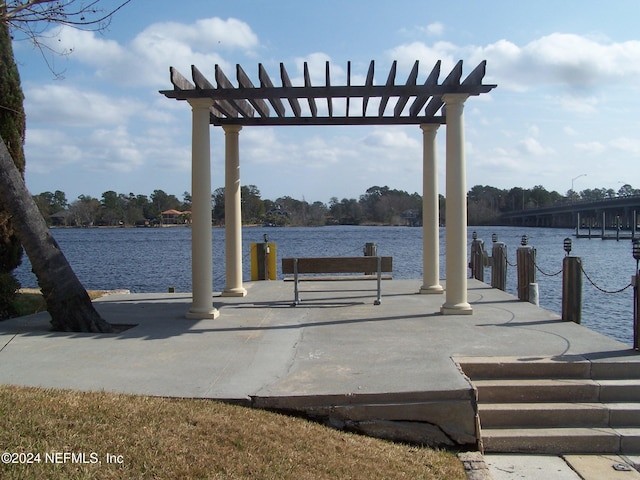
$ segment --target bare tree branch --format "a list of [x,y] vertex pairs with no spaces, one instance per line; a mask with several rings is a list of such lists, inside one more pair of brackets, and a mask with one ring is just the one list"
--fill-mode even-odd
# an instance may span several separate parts
[[99,0],[94,0],[87,3],[81,0],[0,0],[0,21],[10,24],[12,28],[23,30],[25,23],[38,23],[43,22],[47,24],[56,23],[86,30],[102,30],[108,25],[112,16],[132,0],[121,1],[114,10],[106,11],[98,8]]
[[59,51],[46,42],[42,41],[46,34],[47,29],[53,24],[65,25],[79,30],[100,32],[104,30],[109,26],[112,16],[133,0],[121,0],[113,10],[98,9],[101,0],[0,0],[0,22],[7,24],[14,34],[11,38],[15,38],[15,33],[19,33],[19,37],[29,40],[37,48],[50,71],[59,79],[63,74],[55,69],[52,59],[56,56],[68,56],[72,51]]

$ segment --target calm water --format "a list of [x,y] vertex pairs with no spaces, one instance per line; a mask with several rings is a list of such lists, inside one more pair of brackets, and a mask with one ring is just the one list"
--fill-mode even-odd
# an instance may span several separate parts
[[[191,230],[187,228],[127,229],[55,229],[53,233],[81,282],[87,289],[128,289],[134,292],[165,292],[170,285],[178,291],[191,291]],[[250,243],[263,241],[263,234],[269,234],[269,240],[277,244],[278,266],[282,257],[297,256],[346,256],[361,255],[366,242],[376,243],[379,255],[394,256],[394,278],[422,279],[422,229],[402,227],[364,227],[336,226],[335,227],[243,228],[244,280],[250,279]],[[601,288],[608,291],[618,290],[629,284],[635,269],[635,261],[631,256],[631,241],[572,238],[572,230],[535,228],[469,227],[469,243],[474,229],[490,251],[492,233],[496,233],[500,241],[507,244],[509,265],[507,291],[516,295],[516,251],[522,235],[529,236],[529,244],[536,248],[538,266],[545,274],[554,274],[560,271],[564,254],[563,239],[568,236],[573,239],[573,255],[581,256],[585,272]],[[632,343],[633,289],[629,288],[619,294],[602,293],[583,278],[583,325],[627,343]],[[561,314],[562,275],[546,276],[538,270],[537,276],[540,292],[540,306]],[[220,292],[224,287],[224,229],[213,229],[214,289]],[[37,287],[27,256],[16,276],[24,287]],[[440,274],[445,277],[445,258],[444,229],[441,229]],[[485,281],[490,284],[490,268],[485,273]]]

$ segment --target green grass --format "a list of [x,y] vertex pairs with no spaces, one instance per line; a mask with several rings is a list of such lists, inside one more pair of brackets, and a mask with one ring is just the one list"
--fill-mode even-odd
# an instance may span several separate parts
[[[466,478],[461,462],[450,452],[405,445],[338,431],[299,418],[207,400],[173,399],[104,393],[89,393],[24,387],[0,386],[0,451],[39,455],[40,462],[28,464],[0,464],[0,479],[32,478],[37,479],[61,478],[70,479],[175,479],[179,478],[250,479],[431,479],[461,480]],[[74,463],[71,454],[84,454],[85,463]]]

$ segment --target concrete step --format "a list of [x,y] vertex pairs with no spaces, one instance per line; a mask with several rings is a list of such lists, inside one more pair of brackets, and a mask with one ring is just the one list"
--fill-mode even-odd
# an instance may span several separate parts
[[482,403],[512,403],[523,402],[528,403],[551,402],[629,402],[640,401],[640,379],[617,379],[603,380],[552,378],[550,379],[504,379],[474,380],[473,383],[478,391],[478,401]]
[[482,428],[482,438],[484,451],[494,453],[519,453],[558,454],[581,453],[585,454],[604,453],[612,453],[635,454],[640,453],[640,428],[632,428],[615,429],[607,428],[528,428],[486,429]]
[[478,405],[480,419],[483,428],[550,427],[640,427],[640,404],[636,403],[565,403],[484,403]]
[[486,452],[554,454],[583,453],[611,453],[640,454],[640,358],[632,355],[614,360],[590,361],[582,357],[490,358],[455,358],[459,366],[477,389],[482,444]]
[[503,378],[590,378],[594,379],[633,378],[640,379],[640,357],[631,354],[616,361],[609,360],[597,361],[591,361],[579,356],[549,357],[456,357],[455,360],[466,375],[472,380],[480,379]]
[[602,404],[594,403],[489,403],[478,404],[481,425],[483,429],[502,428],[547,427],[591,427],[596,426],[609,427],[610,411]]
[[489,380],[478,380],[472,381],[478,391],[478,402],[483,403],[513,403],[522,402],[526,403],[545,402],[599,402],[600,385],[590,380],[576,379],[530,379],[526,380],[512,379],[501,380],[493,379]]

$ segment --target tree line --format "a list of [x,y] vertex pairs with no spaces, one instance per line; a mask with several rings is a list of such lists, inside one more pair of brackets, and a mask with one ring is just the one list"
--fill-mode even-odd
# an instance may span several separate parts
[[[357,199],[332,197],[327,204],[319,201],[309,202],[286,196],[270,199],[263,199],[258,187],[254,185],[241,186],[242,218],[243,224],[264,224],[277,226],[294,225],[316,226],[338,224],[358,225],[363,224],[420,225],[422,217],[422,196],[417,193],[411,194],[403,190],[392,189],[387,186],[371,186]],[[181,213],[179,223],[190,223],[191,195],[185,191],[180,199],[161,190],[155,190],[149,195],[129,193],[124,194],[106,190],[99,199],[86,195],[81,195],[74,201],[69,203],[64,192],[60,191],[39,193],[33,197],[44,218],[53,226],[150,226],[176,222],[175,214],[168,217],[162,213],[173,209]],[[500,214],[514,211],[553,206],[569,201],[590,201],[640,194],[639,190],[626,183],[617,191],[610,189],[587,189],[580,192],[568,191],[564,196],[555,191],[547,191],[544,187],[500,189],[492,186],[475,185],[468,193],[468,221],[470,225],[498,223]],[[225,189],[221,187],[212,192],[212,225],[225,225]],[[440,216],[444,218],[447,200],[439,194]]]
[[[288,196],[279,197],[275,199],[263,199],[259,188],[254,185],[241,186],[242,218],[243,224],[300,225],[361,224],[365,223],[392,224],[403,224],[418,216],[421,211],[422,197],[416,193],[410,194],[405,191],[376,186],[370,188],[356,200],[344,198],[340,200],[336,197],[331,198],[328,204],[318,201],[310,203],[305,200],[298,200]],[[169,220],[164,212],[175,210],[182,213],[181,222],[189,223],[192,200],[189,192],[184,192],[181,199],[162,190],[155,190],[149,195],[130,193],[126,194],[109,191],[104,192],[100,199],[81,194],[76,200],[69,202],[64,191],[45,192],[32,196],[42,215],[50,225],[83,227],[92,226],[152,226],[175,222],[174,213]],[[222,186],[211,193],[212,225],[225,225],[225,190]]]
[[508,189],[500,189],[489,186],[476,185],[468,193],[467,199],[468,209],[468,224],[473,225],[485,225],[498,223],[501,214],[516,211],[556,206],[569,202],[584,201],[597,201],[612,198],[640,195],[640,189],[635,189],[629,184],[624,184],[617,191],[611,188],[603,188],[587,189],[577,192],[570,189],[563,195],[555,191],[547,191],[544,187],[539,185],[529,189],[518,187]]

